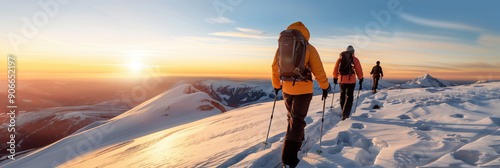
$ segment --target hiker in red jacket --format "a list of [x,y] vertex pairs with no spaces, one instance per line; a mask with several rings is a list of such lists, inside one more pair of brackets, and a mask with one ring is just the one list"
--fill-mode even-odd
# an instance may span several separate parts
[[[363,81],[363,75],[362,68],[358,59],[354,54],[354,49],[350,44],[347,48],[347,51],[343,51],[340,55],[340,58],[336,62],[333,74],[334,78],[334,83],[340,82],[340,102],[342,111],[342,121],[349,117],[351,112],[353,101],[354,95],[353,97],[356,81],[356,75],[359,80],[359,85],[362,85]],[[340,81],[339,80],[339,73],[340,75]]]
[[383,73],[382,69],[380,65],[380,61],[378,61],[376,62],[377,66],[376,64],[372,69],[370,73],[372,76],[373,80],[372,93],[375,94],[377,89],[379,80],[380,80],[382,76],[383,78]]

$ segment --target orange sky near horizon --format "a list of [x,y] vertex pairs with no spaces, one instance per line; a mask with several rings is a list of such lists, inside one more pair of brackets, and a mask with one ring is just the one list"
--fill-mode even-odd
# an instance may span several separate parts
[[[176,63],[168,63],[169,66],[161,66],[162,62],[157,62],[156,66],[146,65],[120,64],[75,64],[70,61],[66,62],[62,61],[56,62],[31,60],[33,61],[24,61],[18,62],[17,69],[19,78],[27,80],[34,79],[38,79],[79,78],[83,79],[88,78],[139,78],[147,76],[174,76],[197,77],[218,77],[248,79],[270,79],[272,59],[270,55],[268,60],[254,63],[241,62],[237,60],[233,62],[228,61],[220,64],[214,63],[206,63],[194,62],[186,64],[179,63],[179,66],[172,66]],[[481,80],[499,80],[498,72],[488,72],[487,69],[479,69],[472,71],[457,72],[456,70],[441,70],[431,71],[424,69],[401,68],[395,65],[385,65],[382,63],[384,70],[384,79],[397,80],[409,80],[424,74],[430,74],[435,77],[440,79],[449,80],[476,81]],[[329,79],[331,79],[334,65],[333,61],[325,61],[328,59],[323,59],[325,71]],[[371,69],[375,63],[365,63],[368,61],[362,61],[363,72],[365,78],[370,78],[369,74]],[[7,65],[4,61],[1,65]],[[360,60],[364,60],[361,56]]]

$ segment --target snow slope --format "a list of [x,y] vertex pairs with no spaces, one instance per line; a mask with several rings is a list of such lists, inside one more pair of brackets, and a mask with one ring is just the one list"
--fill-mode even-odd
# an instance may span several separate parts
[[[347,121],[339,121],[338,94],[335,94],[335,103],[333,109],[326,108],[322,146],[319,145],[322,105],[321,96],[313,96],[307,120],[306,141],[299,155],[302,160],[297,167],[453,167],[474,167],[479,166],[500,167],[499,139],[500,115],[497,110],[500,106],[500,81],[466,86],[381,90],[376,95],[366,91],[361,92],[356,112]],[[270,145],[265,147],[261,144],[265,139],[273,102],[255,104],[231,110],[227,112],[186,124],[170,126],[158,114],[173,101],[162,97],[169,97],[169,91],[113,119],[107,123],[69,137],[7,165],[4,167],[49,167],[53,166],[68,167],[271,167],[279,165],[286,122],[286,110],[282,101],[277,101],[269,139]],[[194,111],[199,113],[192,104],[209,95],[197,92],[176,97],[175,102],[181,102],[177,108],[186,108],[186,113]],[[380,105],[381,109],[371,109],[375,105]],[[324,152],[320,155],[316,153],[319,148]],[[183,91],[190,85],[181,85]],[[328,108],[331,99],[326,100]],[[94,136],[101,131],[102,136]]]
[[[63,107],[46,108],[42,110],[23,112],[19,112],[16,118],[16,129],[17,131],[16,138],[18,142],[16,147],[17,151],[21,151],[29,149],[34,149],[39,148],[63,138],[71,134],[77,130],[91,123],[112,118],[127,110],[120,106],[116,105],[120,102],[117,100],[111,100],[92,105],[87,105]],[[8,135],[8,122],[3,122],[0,126],[0,134],[4,135]],[[2,143],[0,149],[2,152],[9,148],[8,144]],[[5,113],[1,113],[0,118],[8,118]],[[3,141],[8,141],[7,136],[0,138]]]
[[[228,111],[227,107],[212,99],[205,93],[195,89],[190,84],[180,83],[178,85],[163,93],[108,121],[102,121],[91,124],[79,130],[74,134],[36,151],[22,158],[8,164],[6,167],[53,167],[66,162],[78,156],[103,147],[130,140],[162,130],[194,121]],[[66,115],[61,117],[67,117]]]
[[[362,101],[356,112],[351,119],[340,123],[333,129],[327,132],[324,137],[324,145],[323,149],[328,152],[318,155],[311,150],[298,167],[358,167],[362,166],[377,167],[460,167],[483,166],[500,167],[498,144],[499,113],[497,109],[500,108],[500,82],[481,85],[438,88],[430,88],[395,90],[384,90],[377,94],[364,93],[361,97]],[[371,109],[375,105],[380,105],[381,109]]]

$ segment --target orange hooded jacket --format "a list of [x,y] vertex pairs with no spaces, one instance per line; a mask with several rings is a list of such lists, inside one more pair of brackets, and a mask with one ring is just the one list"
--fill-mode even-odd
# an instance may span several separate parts
[[[313,93],[313,81],[296,81],[294,86],[292,81],[283,81],[283,87],[281,84],[279,73],[279,68],[277,62],[278,51],[276,51],[275,57],[272,66],[272,83],[274,88],[278,88],[282,87],[284,93],[291,95],[297,95]],[[329,86],[328,80],[325,73],[322,62],[319,55],[317,51],[313,45],[309,44],[306,52],[305,61],[305,66],[310,68],[312,72],[319,84],[321,89],[327,89]],[[294,29],[299,30],[303,34],[305,38],[309,41],[310,34],[308,30],[302,22],[296,22],[288,26],[287,30]]]
[[[349,84],[356,83],[356,79],[354,75],[353,74],[347,75],[340,75],[339,70],[340,63],[342,58],[341,54],[340,53],[340,58],[337,60],[335,65],[333,74],[334,78],[338,78],[339,74],[341,77],[339,80],[339,83],[345,83]],[[353,62],[354,66],[353,68],[359,80],[363,78],[363,76],[362,68],[359,61],[357,57],[353,54]]]

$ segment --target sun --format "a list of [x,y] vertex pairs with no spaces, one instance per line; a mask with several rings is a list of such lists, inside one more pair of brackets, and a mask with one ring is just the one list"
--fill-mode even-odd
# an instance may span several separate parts
[[140,62],[136,60],[137,61],[133,61],[128,64],[128,67],[131,71],[138,72],[142,71],[144,69],[145,65]]

